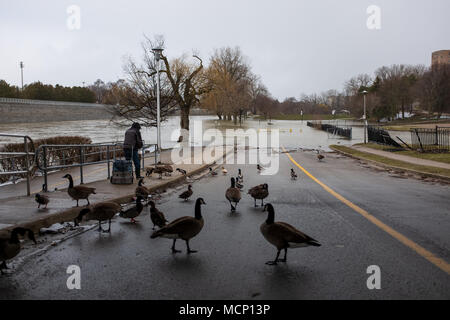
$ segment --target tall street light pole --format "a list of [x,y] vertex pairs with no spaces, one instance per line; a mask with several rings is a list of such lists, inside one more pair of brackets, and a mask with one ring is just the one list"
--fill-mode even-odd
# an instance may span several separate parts
[[367,124],[366,107],[366,96],[368,92],[368,91],[365,90],[362,92],[364,96],[364,113],[363,117],[364,123],[364,144],[367,144]]
[[155,56],[156,61],[157,75],[157,152],[156,150],[157,156],[157,162],[160,162],[161,144],[161,138],[160,117],[160,69],[160,62],[163,49],[161,48],[154,48],[152,50]]
[[23,92],[23,71],[24,65],[22,61],[20,61],[21,75],[21,88]]

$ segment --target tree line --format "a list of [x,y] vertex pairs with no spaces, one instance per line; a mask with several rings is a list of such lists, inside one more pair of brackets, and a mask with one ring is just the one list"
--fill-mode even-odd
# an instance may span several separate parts
[[92,103],[96,102],[96,97],[94,92],[89,88],[77,86],[69,87],[62,86],[57,84],[55,86],[39,82],[35,82],[25,85],[22,91],[18,86],[10,85],[4,80],[0,80],[0,97],[11,98],[28,99],[41,100],[62,101],[73,102]]

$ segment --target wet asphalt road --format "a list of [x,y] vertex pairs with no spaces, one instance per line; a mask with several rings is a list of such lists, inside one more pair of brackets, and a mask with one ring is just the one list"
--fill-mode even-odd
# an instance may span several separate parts
[[[290,223],[321,242],[323,246],[289,250],[287,263],[280,263],[277,267],[264,264],[275,257],[276,249],[265,241],[259,230],[266,217],[261,208],[253,208],[253,200],[244,192],[237,212],[232,214],[224,195],[231,176],[206,177],[193,183],[194,195],[191,201],[185,203],[176,197],[185,186],[164,196],[157,204],[169,220],[186,215],[193,215],[195,198],[202,196],[208,205],[202,207],[205,225],[201,233],[191,241],[191,247],[199,252],[187,256],[184,241],[177,241],[177,247],[183,253],[171,254],[171,239],[149,239],[152,231],[148,212],[138,218],[139,224],[130,224],[127,220],[116,218],[110,235],[100,234],[92,230],[64,242],[45,253],[29,260],[13,273],[0,278],[0,294],[2,298],[17,299],[288,299],[450,299],[450,276],[339,201],[296,168],[300,178],[296,181],[290,181],[289,170],[293,165],[286,155],[280,154],[280,172],[274,176],[259,176],[254,165],[226,165],[227,170],[236,174],[238,166],[243,169],[245,190],[254,185],[268,182],[270,194],[267,200],[275,206],[276,220]],[[357,161],[329,154],[323,163],[318,163],[313,153],[299,151],[292,156],[311,173],[339,193],[388,225],[446,261],[450,261],[450,186],[390,176],[387,172],[364,168]],[[81,290],[67,290],[67,266],[75,264],[81,267]],[[381,269],[381,290],[369,290],[366,285],[368,275],[365,270],[371,265],[378,265]]]

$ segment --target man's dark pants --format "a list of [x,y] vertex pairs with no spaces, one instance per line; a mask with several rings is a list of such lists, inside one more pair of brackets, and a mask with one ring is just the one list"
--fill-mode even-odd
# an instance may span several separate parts
[[140,175],[140,163],[138,151],[139,150],[135,149],[124,148],[125,159],[127,160],[131,160],[132,158],[135,168],[135,173],[136,177],[139,177]]

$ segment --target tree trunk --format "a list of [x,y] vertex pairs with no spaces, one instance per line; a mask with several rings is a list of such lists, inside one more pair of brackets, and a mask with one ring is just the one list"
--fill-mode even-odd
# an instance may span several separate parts
[[181,133],[178,142],[188,141],[189,135],[189,121],[190,107],[186,106],[182,106],[180,109],[181,112],[180,117],[180,123]]

